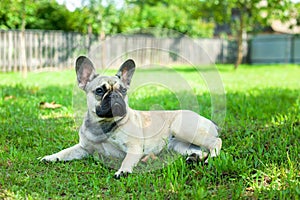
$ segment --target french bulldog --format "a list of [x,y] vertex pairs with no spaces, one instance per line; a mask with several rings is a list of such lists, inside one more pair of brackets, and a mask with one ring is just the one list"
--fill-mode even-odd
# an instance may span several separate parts
[[123,159],[122,163],[119,169],[115,174],[115,178],[120,178],[128,173],[132,173],[133,169],[144,156],[151,155],[158,155],[166,145],[170,149],[180,154],[188,156],[187,162],[198,160],[202,160],[218,156],[220,152],[222,144],[222,140],[218,137],[218,128],[214,122],[192,111],[186,110],[154,111],[142,111],[131,109],[128,105],[128,97],[127,92],[130,86],[131,80],[135,70],[135,62],[129,59],[123,63],[115,76],[102,76],[96,73],[94,65],[90,59],[84,56],[77,57],[75,66],[76,70],[78,85],[86,94],[88,109],[85,116],[79,131],[79,143],[73,146],[54,154],[43,157],[41,161],[68,161],[76,159],[81,159],[96,152],[104,156],[110,156]]

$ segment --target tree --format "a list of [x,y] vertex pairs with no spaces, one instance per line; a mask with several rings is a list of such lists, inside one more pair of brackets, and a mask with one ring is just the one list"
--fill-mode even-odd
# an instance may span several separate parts
[[116,5],[113,1],[109,1],[104,7],[102,0],[87,0],[83,2],[84,6],[76,9],[71,17],[71,21],[75,21],[74,25],[73,30],[81,33],[101,35],[103,37],[108,34],[113,34],[119,32],[119,21],[120,11],[116,9]]
[[20,58],[20,62],[24,78],[25,77],[27,76],[26,50],[26,47],[25,30],[27,23],[27,19],[31,20],[33,18],[35,6],[34,4],[34,0],[22,0],[24,1],[18,0],[11,1],[9,0],[3,0],[0,5],[0,28],[3,29],[17,29],[21,31],[21,33],[19,36],[19,46],[18,51]]
[[174,33],[174,30],[183,34],[186,34],[191,37],[212,37],[214,29],[214,24],[208,21],[202,20],[198,12],[196,4],[199,4],[200,1],[196,0],[185,0],[187,1],[179,0],[126,0],[126,6],[123,10],[120,18],[121,20],[120,24],[121,32],[126,32],[133,29],[158,28],[155,34],[160,35],[169,35],[168,29],[169,31]]
[[34,12],[35,7],[34,0],[23,0],[25,1],[17,0],[2,0],[0,6],[0,29],[5,29],[3,30],[10,29],[20,29],[18,30],[24,29],[28,22],[29,21],[33,18],[35,13]]
[[254,30],[257,25],[264,26],[268,26],[273,20],[278,19],[282,21],[288,20],[290,16],[291,8],[292,4],[290,0],[226,0],[222,1],[216,0],[207,1],[202,4],[202,10],[207,12],[203,14],[211,17],[218,23],[228,23],[232,24],[232,28],[233,32],[236,36],[237,44],[237,53],[235,65],[236,70],[241,63],[243,58],[243,35]]
[[296,17],[297,22],[297,26],[300,26],[300,2],[296,3],[295,7],[297,14],[297,19]]
[[54,30],[61,30],[68,31],[72,30],[72,24],[69,19],[71,17],[72,13],[72,12],[67,9],[66,6],[58,4],[55,0],[40,0],[35,3],[34,14],[34,18],[31,20],[28,19],[26,28],[29,29],[33,29]]
[[71,30],[72,25],[72,21],[69,20],[72,13],[63,5],[58,4],[55,0],[2,0],[0,6],[0,29],[16,29],[20,30],[25,29],[32,29],[55,30],[64,30],[66,31]]

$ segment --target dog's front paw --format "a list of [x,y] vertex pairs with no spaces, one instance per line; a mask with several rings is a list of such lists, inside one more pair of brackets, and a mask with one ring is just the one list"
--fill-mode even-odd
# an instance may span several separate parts
[[129,173],[130,174],[132,172],[127,171],[123,171],[119,170],[119,171],[115,173],[114,178],[119,179],[122,177],[127,177]]
[[47,155],[49,156],[44,156],[44,157],[40,159],[40,161],[45,162],[57,162],[61,160],[55,155]]

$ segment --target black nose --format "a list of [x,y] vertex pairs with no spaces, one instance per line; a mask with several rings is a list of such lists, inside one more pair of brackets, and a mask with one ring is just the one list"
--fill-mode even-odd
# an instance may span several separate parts
[[114,92],[112,92],[109,96],[110,98],[115,99],[120,98],[120,95]]

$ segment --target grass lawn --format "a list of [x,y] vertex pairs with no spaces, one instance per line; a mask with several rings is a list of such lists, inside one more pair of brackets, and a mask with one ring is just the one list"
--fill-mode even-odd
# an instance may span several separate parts
[[[300,189],[300,65],[241,66],[237,71],[232,70],[232,66],[222,64],[218,69],[223,82],[226,93],[226,117],[221,129],[221,137],[223,141],[223,147],[220,156],[205,165],[200,164],[192,166],[185,164],[185,158],[180,157],[167,165],[163,158],[159,158],[162,167],[146,172],[134,173],[117,181],[113,177],[115,171],[100,159],[94,156],[81,160],[63,163],[40,163],[37,158],[46,155],[51,154],[77,143],[79,138],[77,132],[79,124],[74,118],[79,102],[85,104],[84,100],[78,101],[73,94],[75,90],[75,71],[29,73],[27,79],[23,79],[21,75],[17,73],[0,74],[0,198],[27,199],[74,199],[78,198],[99,199],[238,199],[299,199]],[[169,109],[179,109],[183,107],[176,92],[162,86],[149,84],[137,89],[130,94],[130,104],[133,108],[146,110],[158,108]],[[187,82],[196,98],[197,107],[192,107],[199,113],[210,118],[212,111],[211,97],[197,71],[188,67],[181,67],[177,71],[180,75],[181,79]],[[136,71],[144,78],[151,74],[164,77],[170,77],[168,70],[151,69]],[[41,109],[40,102],[54,102],[62,106],[57,109]],[[191,97],[183,100],[186,104],[195,104]],[[136,167],[151,169],[151,162],[144,166]]]

